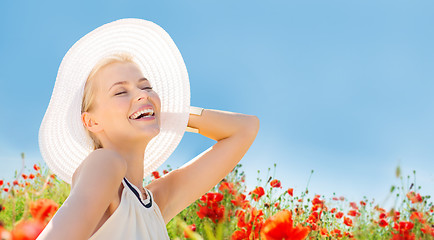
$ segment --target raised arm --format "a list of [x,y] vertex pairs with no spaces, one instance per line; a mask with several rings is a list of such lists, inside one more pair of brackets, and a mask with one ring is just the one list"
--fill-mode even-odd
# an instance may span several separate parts
[[164,183],[164,194],[160,194],[164,204],[162,214],[166,224],[176,215],[211,189],[223,179],[235,167],[245,154],[253,142],[259,129],[259,120],[256,116],[217,110],[208,109],[204,109],[201,116],[194,115],[190,114],[188,126],[199,129],[199,133],[218,142],[178,169],[173,171],[160,181]]
[[65,240],[82,240],[89,239],[110,203],[116,195],[123,177],[125,175],[127,166],[125,162],[118,154],[113,151],[104,149],[98,149],[91,153],[84,161],[81,167],[79,175],[77,175],[72,189],[68,197],[36,240],[56,240],[60,239]]

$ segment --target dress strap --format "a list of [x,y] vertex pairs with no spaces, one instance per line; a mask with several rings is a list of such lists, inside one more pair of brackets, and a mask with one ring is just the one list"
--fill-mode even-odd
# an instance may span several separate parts
[[144,207],[148,208],[152,207],[152,195],[148,189],[144,188],[147,193],[147,197],[148,196],[144,201],[142,198],[140,192],[138,188],[132,184],[124,177],[123,179],[125,184],[124,185],[126,184],[130,190],[134,193],[140,202]]

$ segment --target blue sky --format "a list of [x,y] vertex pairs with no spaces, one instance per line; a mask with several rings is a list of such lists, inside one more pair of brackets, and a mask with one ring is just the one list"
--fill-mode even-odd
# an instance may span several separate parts
[[[258,174],[265,181],[267,170],[277,164],[274,176],[282,181],[283,188],[294,187],[297,195],[304,189],[311,170],[315,170],[309,186],[310,192],[331,197],[334,192],[356,202],[366,196],[380,202],[384,200],[392,184],[400,184],[394,176],[395,168],[399,163],[405,176],[415,171],[423,195],[434,195],[434,93],[434,28],[433,1],[274,1],[270,2],[260,1],[129,1],[30,1],[26,2],[4,1],[0,2],[0,78],[2,89],[0,96],[0,178],[11,179],[14,171],[21,167],[20,152],[26,152],[27,166],[42,160],[38,145],[38,130],[49,102],[60,62],[67,51],[79,38],[102,24],[126,17],[142,18],[157,23],[169,33],[179,48],[188,69],[191,87],[191,105],[259,116],[261,126],[257,138],[241,162],[246,173],[249,191],[256,185]],[[212,145],[214,141],[196,134],[186,133],[179,146],[159,170],[169,165],[179,167]]]

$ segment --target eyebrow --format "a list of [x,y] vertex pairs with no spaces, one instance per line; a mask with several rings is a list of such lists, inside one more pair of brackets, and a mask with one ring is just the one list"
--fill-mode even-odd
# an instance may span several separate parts
[[[120,81],[122,82],[117,82],[112,85],[109,89],[110,92],[110,89],[117,85],[123,85],[129,83],[126,81]],[[146,78],[140,78],[138,81],[138,83],[140,83],[144,81],[148,81],[149,82]]]

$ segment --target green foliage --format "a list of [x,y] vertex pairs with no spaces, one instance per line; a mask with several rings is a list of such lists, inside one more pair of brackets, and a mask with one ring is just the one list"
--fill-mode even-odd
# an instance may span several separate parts
[[[0,201],[0,205],[4,208],[0,213],[0,220],[6,229],[12,229],[15,223],[22,219],[26,219],[31,218],[28,207],[31,201],[35,201],[38,199],[50,199],[60,205],[62,205],[70,193],[70,185],[60,180],[45,167],[46,166],[41,164],[33,167],[32,172],[25,172],[25,166],[18,174],[16,171],[14,180],[8,182],[4,182],[3,186],[1,186]],[[29,178],[31,173],[34,177],[33,179]],[[5,192],[4,188],[7,188],[9,192]],[[36,170],[39,166],[43,166],[40,169]],[[24,179],[23,174],[27,177]],[[15,180],[18,184],[14,184]]]
[[[396,171],[396,176],[401,180],[401,186],[392,186],[388,197],[395,196],[395,206],[388,211],[381,208],[379,204],[364,197],[360,203],[350,203],[343,197],[337,198],[334,193],[331,199],[326,201],[324,196],[317,195],[312,198],[308,196],[308,185],[314,170],[308,178],[306,188],[294,196],[290,195],[288,190],[278,193],[279,186],[272,187],[271,183],[275,176],[267,176],[265,183],[258,177],[258,188],[263,188],[264,192],[263,196],[258,197],[257,201],[253,199],[253,194],[248,193],[244,182],[245,176],[240,163],[218,184],[208,192],[223,195],[223,199],[217,203],[224,208],[224,217],[215,224],[209,217],[200,218],[198,214],[201,210],[199,205],[206,205],[200,198],[181,212],[166,225],[170,239],[187,239],[184,235],[189,234],[191,239],[230,239],[235,232],[242,230],[237,212],[242,212],[246,214],[245,220],[251,224],[253,220],[252,209],[256,208],[261,215],[257,220],[263,223],[272,216],[285,209],[291,211],[294,225],[299,224],[310,227],[309,239],[333,239],[328,235],[323,235],[321,231],[331,232],[336,229],[342,233],[341,239],[349,239],[351,234],[355,239],[391,239],[396,232],[395,228],[402,222],[411,222],[415,226],[408,232],[418,239],[434,239],[434,233],[423,233],[420,229],[430,230],[434,223],[434,207],[429,196],[421,196],[417,193],[420,188],[416,184],[416,174],[413,172],[413,180],[409,176],[404,180],[400,167]],[[23,167],[20,172],[15,174],[15,178],[9,182],[3,182],[0,189],[0,221],[9,232],[18,221],[31,218],[29,211],[29,204],[38,199],[50,199],[61,206],[70,193],[70,185],[60,180],[43,164],[37,164],[30,171]],[[245,207],[237,206],[233,203],[241,194],[245,195],[248,203]],[[383,227],[379,226],[381,213],[389,225]],[[343,223],[346,216],[352,220],[351,227]],[[231,192],[221,187],[225,185],[231,184]],[[424,218],[418,219],[413,216],[419,212]],[[358,215],[350,216],[349,210],[354,210]],[[339,211],[345,216],[337,219],[336,215]],[[253,224],[252,231],[262,226]],[[194,223],[195,231],[188,230]],[[146,186],[154,180],[149,180],[143,184]],[[320,214],[319,218],[315,220],[314,214]],[[34,178],[29,178],[32,173]]]

